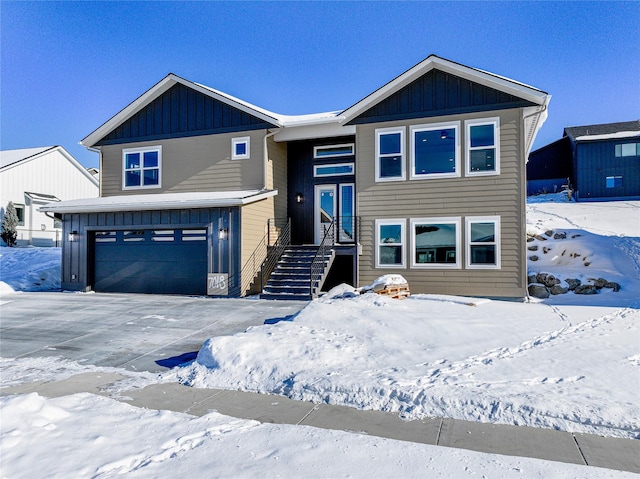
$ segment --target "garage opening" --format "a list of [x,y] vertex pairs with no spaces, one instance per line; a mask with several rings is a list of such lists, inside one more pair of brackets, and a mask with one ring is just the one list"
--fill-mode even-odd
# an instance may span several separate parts
[[118,292],[205,295],[207,291],[208,251],[208,233],[206,228],[193,228],[191,229],[160,229],[101,231],[95,231],[92,238],[94,257],[94,274],[93,289],[98,292]]

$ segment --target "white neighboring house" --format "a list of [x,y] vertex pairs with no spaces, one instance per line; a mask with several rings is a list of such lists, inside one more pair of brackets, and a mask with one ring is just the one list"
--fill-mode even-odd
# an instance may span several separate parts
[[61,146],[50,146],[46,147],[0,151],[0,219],[3,215],[8,202],[12,201],[16,208],[19,220],[17,231],[17,245],[52,246],[61,246],[62,224],[37,209],[44,205],[56,201],[97,197],[99,193],[99,180],[92,173],[88,171],[70,154]]

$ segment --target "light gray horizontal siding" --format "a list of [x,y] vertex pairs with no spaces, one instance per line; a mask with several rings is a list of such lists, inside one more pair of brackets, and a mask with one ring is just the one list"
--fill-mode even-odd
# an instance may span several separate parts
[[[168,192],[226,191],[260,189],[264,186],[263,147],[265,130],[201,136],[127,144],[103,146],[101,166],[102,196],[167,193]],[[162,145],[161,188],[122,190],[122,149]],[[250,136],[250,158],[243,160],[231,160],[231,138]]]
[[[521,114],[518,109],[461,116],[452,116],[368,125],[358,125],[357,130],[357,213],[361,218],[361,234],[362,254],[359,266],[359,281],[361,285],[367,284],[383,274],[397,273],[407,278],[412,293],[425,293],[488,296],[524,297],[526,285],[526,260],[524,252],[524,194],[524,174],[525,160],[523,156]],[[447,121],[461,121],[461,178],[410,180],[410,125],[436,123]],[[462,269],[411,269],[410,232],[410,218],[448,216],[461,217],[461,247],[459,251]],[[465,119],[486,118],[500,116],[500,176],[465,177]],[[465,218],[471,216],[501,216],[501,270],[466,269]],[[375,129],[406,125],[405,144],[406,181],[375,183]],[[375,219],[405,218],[405,269],[375,268]]]

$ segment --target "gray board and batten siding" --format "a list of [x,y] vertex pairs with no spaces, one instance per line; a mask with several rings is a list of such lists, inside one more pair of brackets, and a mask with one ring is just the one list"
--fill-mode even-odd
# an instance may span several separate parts
[[[413,292],[421,292],[478,296],[497,296],[521,298],[526,296],[525,203],[525,173],[523,129],[521,108],[485,113],[471,113],[434,118],[357,125],[356,148],[357,162],[357,213],[360,217],[362,253],[359,266],[359,280],[361,284],[369,284],[380,275],[396,273],[406,278]],[[375,182],[375,130],[379,128],[405,126],[434,123],[447,121],[461,121],[461,177],[409,180],[397,181]],[[411,268],[410,231],[409,219],[431,217],[460,217],[462,230],[467,216],[499,216],[501,223],[501,269],[466,269],[465,264],[465,235],[463,231],[460,252],[462,256],[460,269],[434,269]],[[465,136],[464,120],[494,117],[500,117],[500,175],[465,177]],[[405,219],[405,268],[375,268],[376,233],[375,219]],[[410,134],[405,136],[405,151],[409,152]],[[410,167],[407,153],[407,173]]]
[[178,82],[145,107],[111,131],[93,146],[97,146],[145,141],[152,141],[165,139],[233,132],[243,132],[258,129],[266,129],[276,126],[228,104],[197,91]]
[[465,114],[469,112],[501,110],[531,106],[535,106],[534,103],[487,86],[482,85],[456,75],[436,69],[428,72],[359,115],[347,124],[354,124],[377,123],[398,120],[405,120],[457,114]]
[[[73,230],[79,233],[76,242],[64,241],[62,252],[62,289],[74,291],[128,291],[138,288],[136,292],[168,292],[187,294],[206,294],[207,273],[228,273],[232,283],[237,280],[240,264],[240,242],[236,237],[240,231],[240,213],[238,207],[225,208],[205,208],[91,213],[63,213],[63,234],[66,238]],[[178,276],[172,276],[176,256],[195,253],[199,254],[192,265],[199,277],[183,283]],[[125,232],[140,232],[144,239],[130,237],[131,243],[124,240]],[[223,226],[229,233],[228,239],[219,239],[217,232]],[[142,274],[150,284],[138,287],[137,282]],[[102,239],[114,237],[113,245],[106,241],[96,243],[96,235]],[[108,281],[106,274],[115,277],[113,282]],[[201,246],[189,246],[191,242],[201,243]],[[207,239],[202,243],[203,229]],[[154,245],[154,240],[165,245],[161,246]],[[138,251],[138,256],[131,256],[132,251]],[[177,275],[188,267],[183,265]],[[229,291],[233,290],[235,283],[230,285]],[[153,277],[158,278],[155,286]]]
[[[592,199],[635,198],[640,198],[640,156],[615,156],[615,146],[627,143],[640,143],[640,137],[600,141],[580,141],[572,145],[575,150],[573,165],[577,190],[577,199],[584,201]],[[613,187],[607,187],[606,177],[621,177],[621,185]]]

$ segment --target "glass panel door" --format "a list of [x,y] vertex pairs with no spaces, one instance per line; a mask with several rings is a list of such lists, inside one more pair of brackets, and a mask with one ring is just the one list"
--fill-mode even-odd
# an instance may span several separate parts
[[322,240],[327,229],[331,224],[336,216],[336,185],[317,185],[315,188],[315,239],[316,244],[319,244]]

